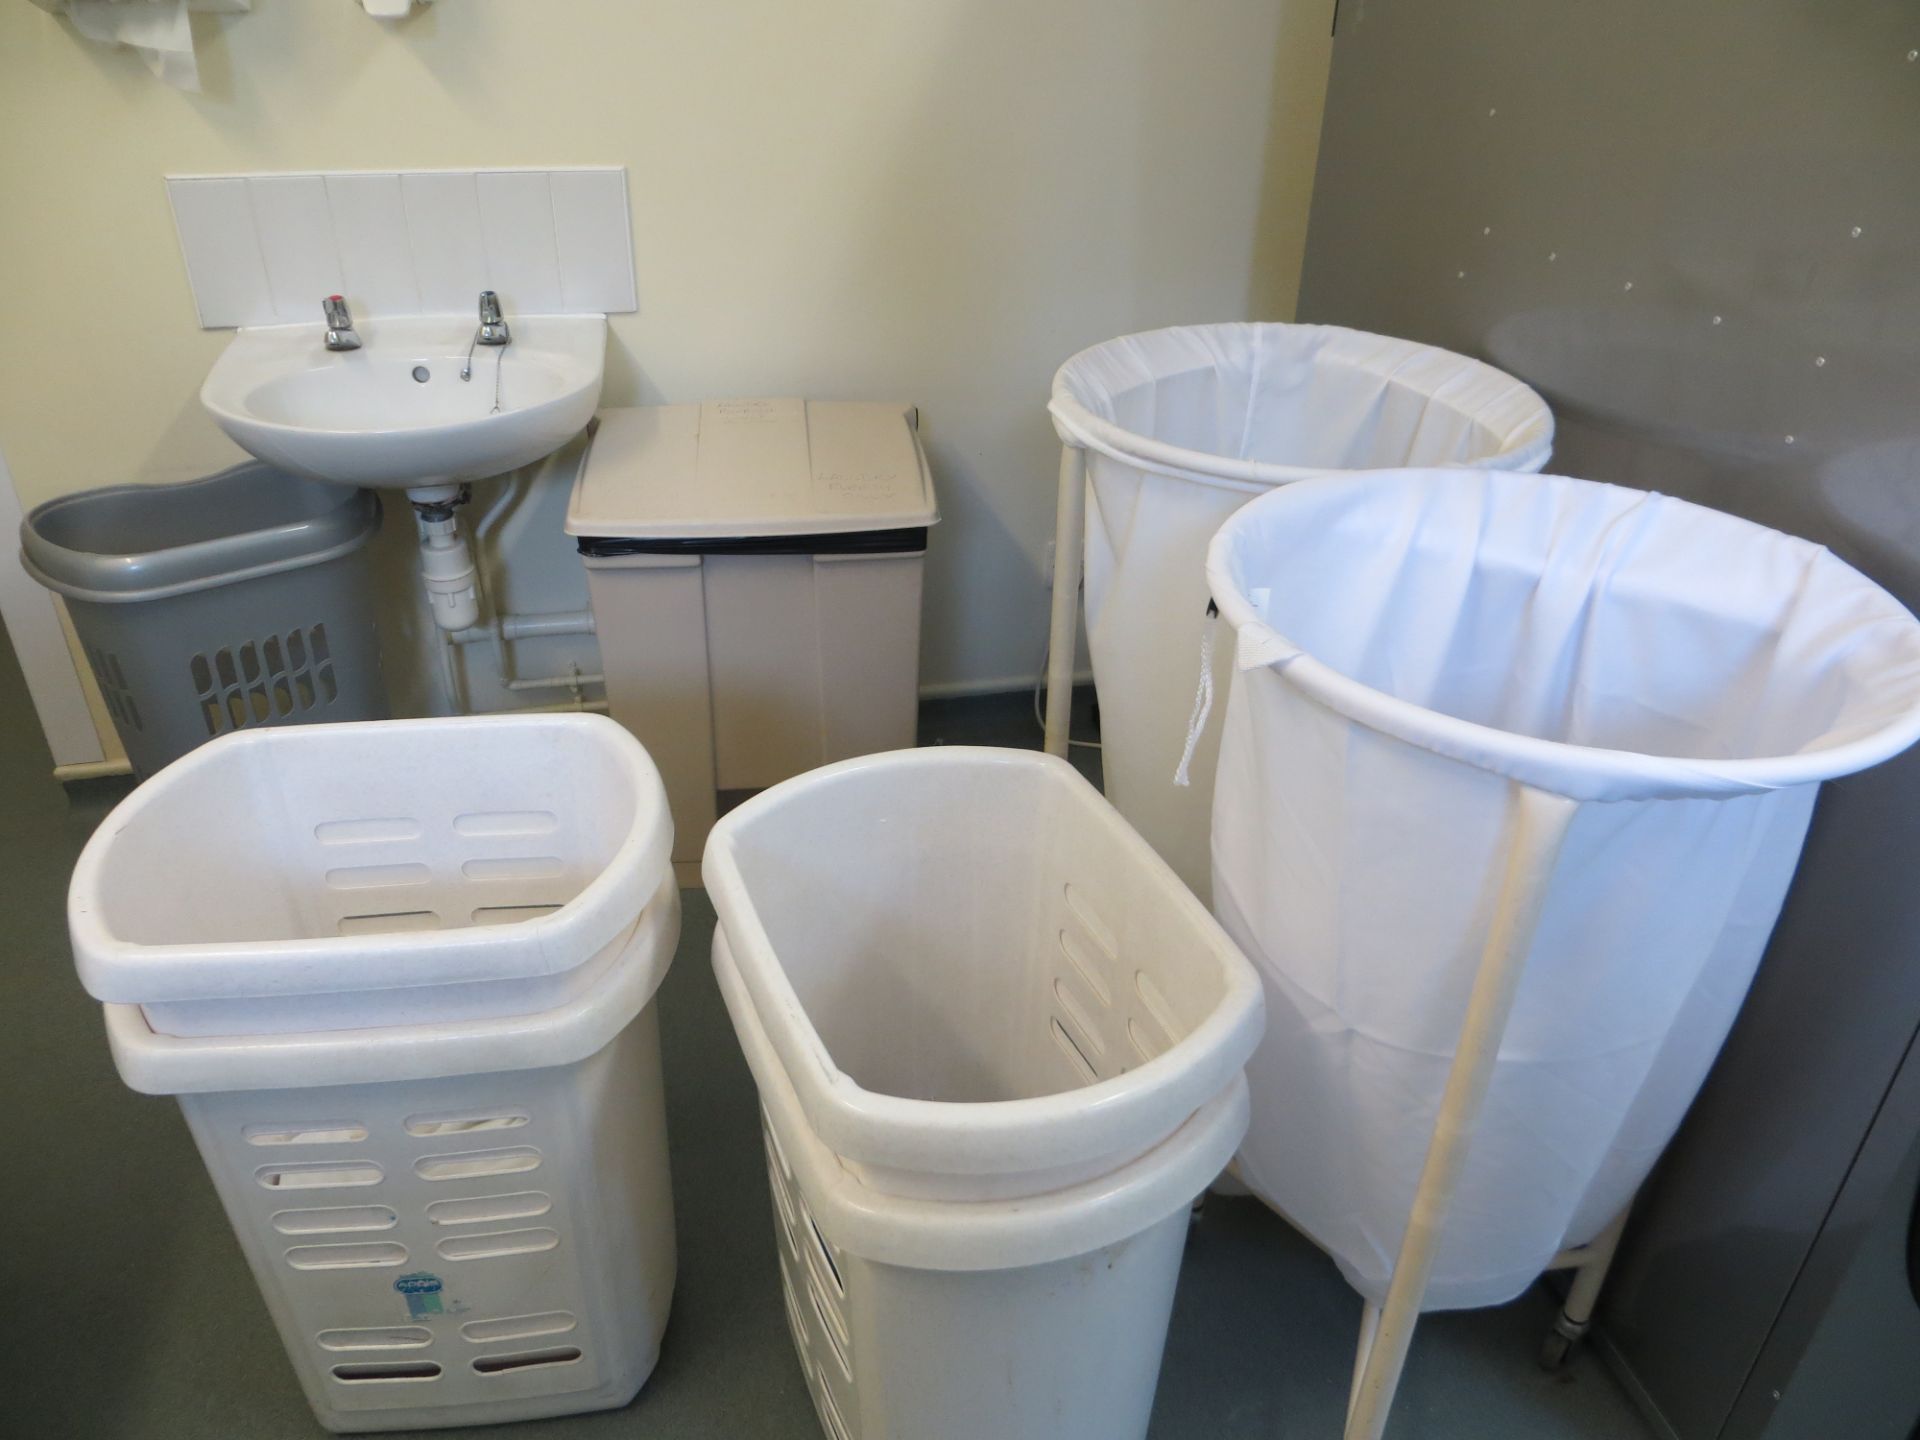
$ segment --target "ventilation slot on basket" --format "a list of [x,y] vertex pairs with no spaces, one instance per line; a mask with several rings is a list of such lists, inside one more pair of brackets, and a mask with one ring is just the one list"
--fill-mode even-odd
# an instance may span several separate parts
[[1165,1047],[1158,1045],[1136,1018],[1129,1016],[1126,1023],[1127,1032],[1133,1048],[1143,1061],[1153,1060]]
[[1072,1026],[1070,1033],[1083,1053],[1090,1049],[1095,1055],[1104,1055],[1106,1047],[1087,1009],[1071,985],[1063,978],[1056,978],[1053,984],[1055,998],[1065,1016]]
[[1135,972],[1135,989],[1153,1022],[1158,1026],[1163,1042],[1162,1049],[1175,1043],[1181,1031],[1171,1006],[1164,994],[1145,970]]
[[453,833],[465,837],[490,837],[527,836],[553,833],[559,829],[559,820],[553,812],[541,810],[509,812],[474,812],[457,816],[452,823]]
[[244,1127],[242,1133],[248,1144],[256,1146],[355,1143],[366,1139],[368,1132],[365,1126],[354,1122],[325,1122],[300,1125],[275,1125],[257,1124]]
[[294,1269],[307,1270],[365,1268],[381,1268],[404,1264],[409,1256],[406,1247],[396,1242],[378,1242],[374,1243],[295,1246],[286,1252],[286,1260]]
[[473,925],[480,926],[514,924],[533,919],[563,908],[559,903],[534,904],[478,907],[472,911],[470,918]]
[[422,863],[398,863],[394,864],[338,867],[325,871],[325,884],[334,890],[351,890],[420,885],[426,884],[431,878],[430,868]]
[[342,935],[392,934],[435,930],[441,928],[442,922],[437,912],[425,910],[358,914],[341,917],[337,925],[337,932]]
[[1096,1083],[1099,1077],[1094,1067],[1078,1043],[1066,1029],[1058,1018],[1049,1017],[1049,1026],[1056,1044],[1080,1081],[1086,1084]]
[[847,1347],[848,1343],[844,1321],[823,1295],[817,1285],[809,1285],[808,1289],[810,1301],[838,1365],[846,1378],[850,1380],[852,1376]]
[[1058,932],[1058,945],[1073,970],[1096,998],[1101,1007],[1106,1008],[1111,1006],[1111,991],[1102,972],[1104,967],[1095,963],[1083,946],[1069,931],[1063,929]]
[[1069,910],[1093,942],[1105,955],[1110,962],[1118,959],[1118,942],[1113,932],[1104,922],[1079,890],[1069,882],[1063,886],[1063,896]]
[[445,1259],[458,1261],[497,1258],[542,1252],[553,1249],[560,1243],[560,1235],[547,1227],[453,1237],[440,1241],[436,1247],[438,1254]]
[[578,1347],[562,1347],[525,1353],[479,1357],[472,1362],[472,1369],[482,1375],[504,1373],[536,1368],[571,1364],[581,1360],[582,1352]]
[[460,1225],[534,1218],[548,1213],[552,1207],[550,1197],[542,1192],[535,1191],[493,1196],[465,1198],[432,1202],[426,1209],[427,1218],[433,1225]]
[[331,704],[338,696],[324,624],[316,624],[305,630],[300,629],[191,656],[189,672],[209,735],[266,724]]
[[432,1362],[420,1361],[416,1362],[367,1362],[335,1365],[331,1371],[333,1378],[344,1383],[429,1381],[439,1378],[442,1372],[441,1366]]
[[321,1331],[316,1337],[316,1342],[321,1348],[336,1352],[424,1348],[432,1342],[432,1332],[423,1326],[346,1328]]
[[313,1162],[261,1167],[255,1172],[257,1181],[263,1188],[285,1190],[336,1187],[356,1187],[377,1184],[383,1179],[383,1171],[378,1164],[368,1161],[348,1161],[344,1162]]
[[576,1317],[568,1311],[556,1311],[528,1315],[469,1322],[461,1326],[461,1334],[469,1343],[480,1344],[525,1340],[568,1333],[578,1327]]
[[781,1281],[783,1296],[791,1333],[796,1347],[800,1349],[804,1358],[811,1348],[808,1342],[808,1333],[804,1324],[790,1280],[783,1270]]
[[541,1163],[540,1151],[531,1147],[516,1147],[507,1149],[468,1152],[426,1157],[415,1162],[414,1171],[420,1178],[430,1181],[448,1181],[527,1172],[536,1169]]
[[803,1206],[801,1211],[805,1216],[808,1230],[814,1243],[814,1252],[824,1264],[835,1294],[844,1297],[845,1291],[840,1271],[830,1247],[824,1238],[812,1216]]
[[143,729],[139,711],[131,689],[127,684],[116,655],[90,645],[84,648],[110,716],[116,724],[137,732]]
[[565,872],[565,863],[557,856],[525,856],[518,857],[476,858],[463,862],[462,871],[465,878],[486,881],[514,881],[556,878]]
[[475,1111],[435,1114],[417,1114],[406,1117],[402,1124],[408,1134],[416,1137],[429,1136],[463,1135],[476,1132],[518,1128],[530,1122],[526,1111],[509,1111]]
[[826,1375],[816,1367],[815,1374],[815,1388],[820,1400],[819,1410],[824,1428],[833,1440],[852,1440],[851,1433],[847,1427],[829,1386]]
[[315,840],[324,845],[338,845],[368,843],[385,843],[418,840],[422,834],[422,827],[416,819],[395,817],[336,820],[318,823],[314,827]]
[[270,1217],[273,1228],[281,1234],[294,1235],[391,1230],[397,1223],[397,1213],[387,1206],[330,1207],[281,1211]]
[[796,1218],[786,1179],[780,1172],[777,1152],[771,1142],[771,1133],[767,1132],[768,1143],[767,1154],[771,1192],[777,1215],[790,1243],[797,1252],[799,1241]]

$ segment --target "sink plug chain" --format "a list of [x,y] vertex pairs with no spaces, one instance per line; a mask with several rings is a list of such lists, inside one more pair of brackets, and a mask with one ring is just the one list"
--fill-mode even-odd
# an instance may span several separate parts
[[[496,356],[493,403],[489,414],[499,414],[502,408],[501,389],[501,371],[504,361],[505,347],[499,347]],[[470,343],[459,377],[463,382],[470,381],[472,377],[474,351],[479,342],[479,332],[476,331],[474,338]]]

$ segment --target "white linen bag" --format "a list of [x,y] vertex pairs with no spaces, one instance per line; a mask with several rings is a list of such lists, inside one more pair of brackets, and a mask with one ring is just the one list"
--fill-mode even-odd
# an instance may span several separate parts
[[1330,1252],[1364,1297],[1383,1299],[1430,1141],[1525,785],[1578,802],[1554,864],[1489,1091],[1445,1225],[1425,1308],[1496,1304],[1522,1291],[1561,1247],[1588,1242],[1631,1198],[1696,1094],[1746,992],[1795,868],[1819,781],[1884,761],[1920,736],[1920,625],[1895,599],[1819,546],[1669,497],[1558,477],[1431,469],[1303,481],[1246,506],[1213,538],[1206,574],[1237,641],[1213,812],[1214,909],[1264,977],[1270,1027],[1250,1068],[1254,1121],[1240,1163],[1247,1183]]
[[[1242,323],[1179,327],[1113,339],[1075,355],[1056,374],[1049,408],[1063,444],[1088,452],[1084,574],[1086,626],[1100,701],[1105,790],[1109,799],[1204,900],[1208,882],[1209,799],[1217,749],[1207,736],[1194,759],[1192,788],[1171,785],[1193,694],[1190,655],[1206,598],[1205,563],[1207,540],[1237,508],[1277,485],[1329,471],[1415,465],[1469,465],[1537,472],[1550,455],[1554,421],[1544,401],[1528,386],[1477,360],[1414,342],[1329,326]],[[1081,536],[1061,535],[1058,545],[1081,544]]]

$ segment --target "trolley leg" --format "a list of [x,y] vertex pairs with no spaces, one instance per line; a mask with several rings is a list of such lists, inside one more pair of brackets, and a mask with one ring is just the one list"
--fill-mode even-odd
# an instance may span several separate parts
[[1070,445],[1063,446],[1058,485],[1044,742],[1047,753],[1065,757],[1068,753],[1076,649],[1085,516],[1084,451]]
[[1567,1298],[1543,1343],[1539,1358],[1542,1368],[1556,1370],[1565,1363],[1572,1349],[1587,1333],[1595,1307],[1614,1258],[1628,1217],[1628,1210],[1624,1207],[1620,1214],[1591,1242],[1579,1252],[1580,1257]]
[[1349,1411],[1344,1440],[1381,1440],[1421,1307],[1453,1191],[1463,1170],[1558,852],[1578,803],[1516,783],[1515,828],[1498,897],[1403,1240],[1372,1344],[1367,1346]]
[[1380,1305],[1367,1300],[1364,1305],[1354,1370],[1350,1388],[1349,1409],[1350,1413],[1356,1404],[1361,1384],[1378,1332],[1381,1315]]

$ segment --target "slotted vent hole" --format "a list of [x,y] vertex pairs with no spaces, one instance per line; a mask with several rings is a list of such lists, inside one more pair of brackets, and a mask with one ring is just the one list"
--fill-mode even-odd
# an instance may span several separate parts
[[1109,961],[1118,961],[1118,940],[1081,891],[1071,883],[1063,885],[1063,895],[1068,908],[1093,942],[1106,956]]
[[567,1346],[512,1354],[479,1357],[471,1362],[474,1371],[483,1375],[504,1373],[535,1368],[571,1364],[581,1360],[582,1352],[578,1347]]
[[844,1283],[831,1249],[810,1212],[803,1210],[809,1231],[815,1244],[819,1257],[824,1263],[835,1293],[841,1296],[845,1295]]
[[819,1409],[826,1429],[832,1440],[853,1440],[823,1372],[816,1367],[816,1387],[821,1401]]
[[809,1298],[836,1361],[845,1377],[851,1380],[851,1368],[845,1340],[841,1332],[842,1323],[815,1286],[809,1286]]
[[420,1137],[468,1134],[478,1132],[518,1128],[529,1123],[529,1115],[523,1111],[478,1111],[438,1114],[415,1114],[404,1118],[403,1127],[409,1135]]
[[258,1146],[355,1143],[367,1139],[368,1131],[364,1124],[348,1121],[333,1121],[283,1125],[257,1124],[244,1126],[242,1133],[248,1144]]
[[333,1378],[344,1383],[390,1382],[403,1381],[413,1382],[434,1380],[440,1377],[442,1369],[439,1364],[427,1361],[397,1362],[363,1362],[335,1365],[331,1371]]
[[1083,1051],[1090,1049],[1094,1055],[1104,1055],[1106,1046],[1085,1006],[1068,983],[1062,978],[1056,978],[1053,985],[1055,998],[1066,1018],[1073,1027],[1071,1032],[1077,1043],[1084,1040]]
[[1093,1065],[1078,1043],[1057,1017],[1049,1017],[1049,1026],[1057,1046],[1080,1081],[1085,1084],[1097,1083],[1099,1076]]
[[1058,933],[1058,945],[1073,970],[1103,1008],[1111,1007],[1111,993],[1102,970],[1086,952],[1081,943],[1070,932],[1063,928]]

